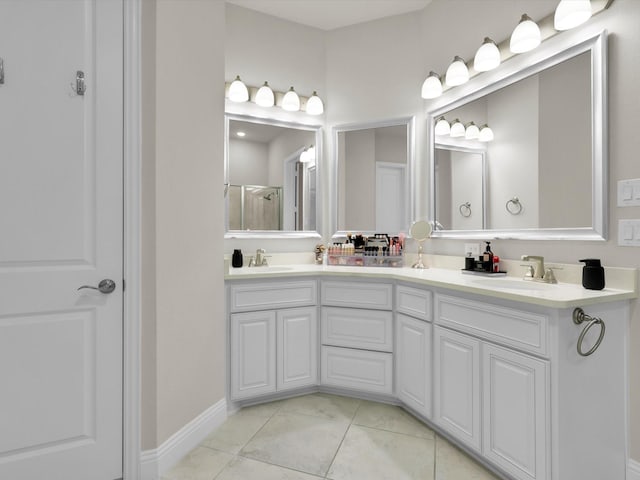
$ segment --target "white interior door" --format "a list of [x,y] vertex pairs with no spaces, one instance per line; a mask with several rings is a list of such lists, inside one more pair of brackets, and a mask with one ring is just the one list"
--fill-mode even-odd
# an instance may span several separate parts
[[408,228],[406,216],[406,203],[407,192],[405,180],[405,165],[397,163],[376,162],[376,231],[391,234],[396,234],[401,231],[406,231]]
[[[110,480],[122,477],[122,200],[123,5],[121,0],[1,0],[0,5],[0,53],[4,66],[4,83],[0,85],[0,377],[0,478],[15,480]],[[117,288],[109,295],[91,289],[77,290],[82,285],[97,286],[101,279],[114,279]],[[87,90],[80,96],[70,87],[76,84],[76,71],[83,71]]]

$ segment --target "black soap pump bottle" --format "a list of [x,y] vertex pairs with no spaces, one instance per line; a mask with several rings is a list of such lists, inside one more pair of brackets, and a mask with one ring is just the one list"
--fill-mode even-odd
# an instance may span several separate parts
[[583,259],[579,261],[585,263],[582,275],[582,284],[585,289],[598,290],[602,290],[605,286],[604,266],[602,268],[600,259]]
[[242,253],[240,249],[234,249],[234,251],[232,257],[232,266],[235,268],[239,268],[243,266],[243,257]]
[[488,272],[492,272],[493,270],[493,256],[494,256],[490,246],[490,241],[486,241],[486,248],[484,253],[483,254],[482,263],[484,271]]

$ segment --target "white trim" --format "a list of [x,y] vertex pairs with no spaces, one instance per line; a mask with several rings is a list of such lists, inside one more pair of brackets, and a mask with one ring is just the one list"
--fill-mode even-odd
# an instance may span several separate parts
[[124,28],[123,71],[124,102],[123,107],[123,158],[124,206],[123,245],[124,249],[123,272],[126,288],[124,293],[123,316],[123,479],[128,480],[136,480],[140,478],[141,421],[140,408],[140,307],[141,237],[140,233],[141,201],[141,145],[140,138],[141,122],[140,65],[141,21],[140,0],[123,1],[123,24]]
[[143,451],[140,458],[140,480],[157,480],[168,471],[192,450],[198,446],[210,433],[221,425],[227,419],[227,410],[226,399],[223,398],[198,416],[175,433],[156,449]]
[[632,459],[629,459],[628,462],[626,480],[640,480],[640,462],[638,462]]

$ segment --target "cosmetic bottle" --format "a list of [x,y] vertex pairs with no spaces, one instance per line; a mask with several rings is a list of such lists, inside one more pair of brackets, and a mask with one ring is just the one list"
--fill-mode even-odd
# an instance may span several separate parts
[[492,272],[493,268],[493,254],[490,247],[490,242],[486,240],[486,248],[484,254],[483,252],[483,257],[482,262],[483,270],[487,272]]

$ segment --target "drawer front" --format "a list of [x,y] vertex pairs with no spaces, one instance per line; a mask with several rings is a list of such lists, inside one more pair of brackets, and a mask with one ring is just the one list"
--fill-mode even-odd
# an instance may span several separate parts
[[323,281],[321,285],[321,297],[323,305],[342,306],[346,307],[391,310],[393,305],[392,300],[392,285],[388,284],[353,282],[327,281]]
[[321,379],[323,385],[335,386],[376,393],[393,394],[392,380],[392,354],[387,353],[358,350],[336,347],[322,346]]
[[317,284],[315,280],[302,280],[293,282],[280,282],[235,284],[230,286],[230,312],[236,312],[306,306],[312,306],[317,304]]
[[330,307],[322,307],[321,323],[322,343],[328,345],[392,352],[393,348],[393,313],[386,311]]
[[398,285],[396,288],[396,311],[426,321],[431,321],[432,317],[432,292],[406,286]]
[[545,315],[464,299],[442,295],[437,295],[435,305],[435,323],[442,325],[505,345],[544,356],[548,356],[548,328],[549,318]]

